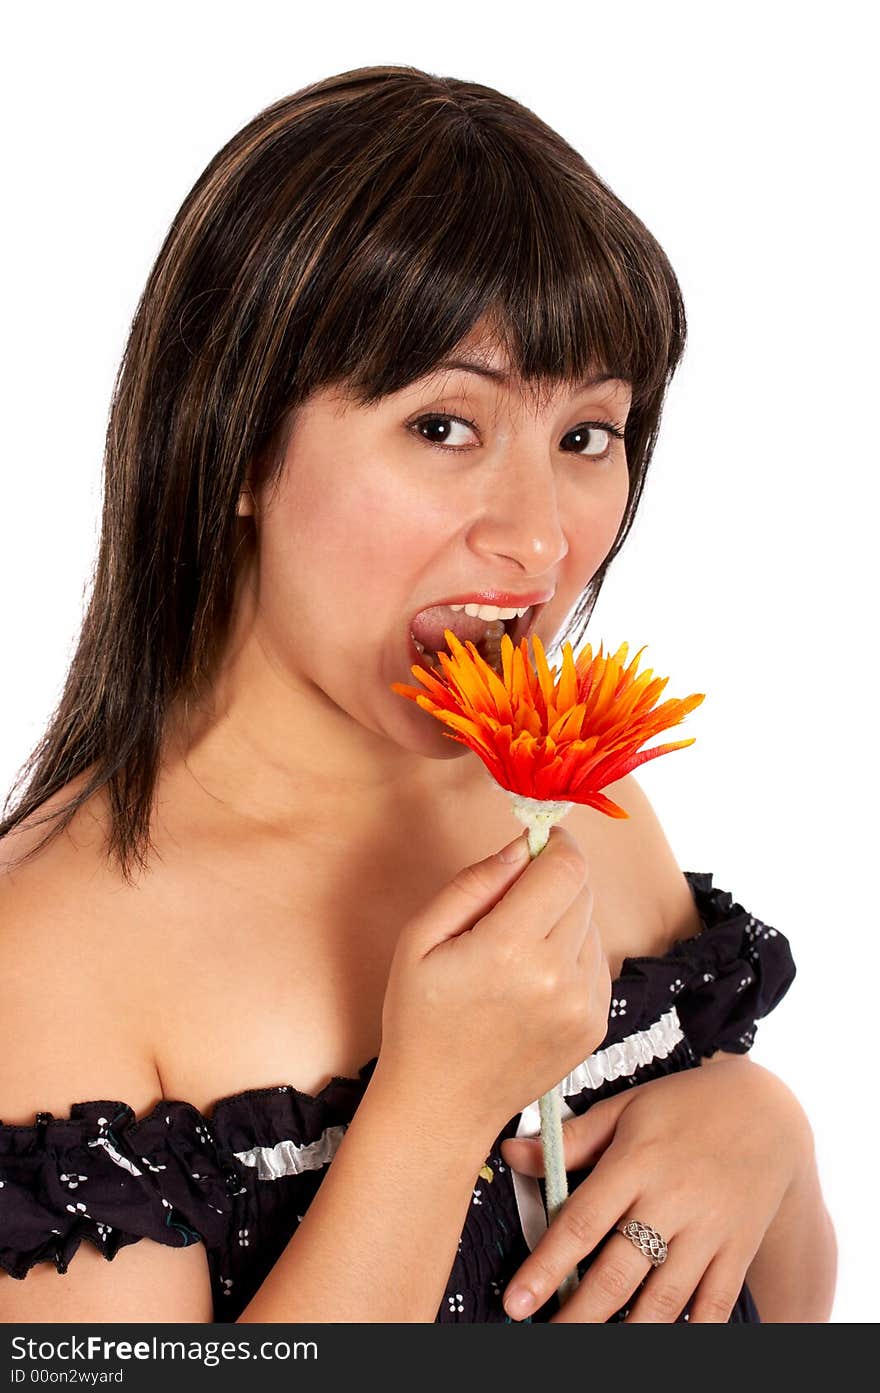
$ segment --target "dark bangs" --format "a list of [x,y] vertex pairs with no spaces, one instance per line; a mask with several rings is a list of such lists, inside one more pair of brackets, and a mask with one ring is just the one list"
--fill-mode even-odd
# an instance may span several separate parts
[[684,341],[684,314],[676,278],[655,239],[569,147],[536,121],[520,133],[501,104],[467,101],[460,85],[449,80],[450,93],[401,107],[374,168],[364,171],[362,150],[357,162],[366,187],[355,191],[325,248],[313,291],[318,304],[301,370],[345,381],[362,405],[403,388],[432,369],[482,320],[489,320],[518,378],[548,388],[583,381],[594,368],[631,383],[635,407],[661,394],[680,357]]
[[[323,107],[323,122],[306,121],[325,167],[317,178],[296,159],[298,192],[291,214],[291,246],[300,239],[293,225],[308,188],[312,226],[321,226],[320,256],[298,288],[294,320],[299,328],[292,399],[332,382],[343,383],[360,404],[370,404],[426,374],[482,321],[490,322],[517,377],[541,390],[584,380],[594,369],[632,383],[634,412],[656,406],[683,352],[686,321],[678,282],[658,242],[571,146],[530,111],[488,87],[405,68],[384,68],[341,75],[351,83],[344,109],[334,103]],[[263,114],[267,123],[281,116],[283,103]]]

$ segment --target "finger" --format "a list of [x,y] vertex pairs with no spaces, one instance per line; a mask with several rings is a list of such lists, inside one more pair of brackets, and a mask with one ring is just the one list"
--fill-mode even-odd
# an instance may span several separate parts
[[532,1252],[516,1272],[505,1290],[503,1301],[508,1315],[515,1319],[522,1319],[544,1304],[557,1289],[566,1275],[574,1270],[579,1260],[591,1252],[611,1230],[632,1202],[636,1180],[625,1165],[608,1165],[602,1158],[591,1174],[570,1194]]
[[580,1281],[579,1285],[557,1313],[551,1319],[551,1323],[605,1323],[626,1305],[652,1268],[650,1260],[634,1245],[621,1234],[612,1232],[598,1255]]
[[591,902],[589,922],[576,954],[576,961],[579,967],[583,970],[595,971],[597,958],[606,957],[602,933],[593,914],[593,906]]
[[728,1323],[746,1278],[748,1265],[731,1250],[726,1250],[717,1254],[707,1267],[690,1306],[689,1323]]
[[688,1304],[714,1255],[715,1250],[710,1246],[700,1246],[686,1229],[677,1233],[674,1242],[669,1241],[668,1255],[666,1261],[648,1274],[626,1318],[624,1323],[676,1323]]
[[[579,1169],[597,1162],[613,1139],[618,1120],[632,1097],[631,1092],[612,1096],[591,1105],[585,1113],[565,1121],[562,1127],[565,1170]],[[526,1175],[540,1176],[544,1174],[543,1146],[539,1136],[534,1138],[506,1138],[500,1146],[502,1157],[512,1168]]]
[[595,897],[592,885],[587,882],[546,935],[548,943],[559,949],[560,953],[571,959],[578,960],[582,952],[593,957],[600,942],[598,932],[593,928],[592,919]]
[[[498,903],[480,920],[479,931],[484,935],[503,935],[506,941],[512,934],[523,940],[537,941],[546,937],[584,889],[588,871],[583,853],[571,833],[557,824],[551,830],[548,842],[540,854],[529,862]],[[540,904],[541,912],[535,913],[536,902]]]
[[500,903],[529,865],[527,838],[522,836],[498,853],[461,868],[454,877],[423,905],[411,921],[408,931],[415,945],[424,954],[443,942],[472,929]]

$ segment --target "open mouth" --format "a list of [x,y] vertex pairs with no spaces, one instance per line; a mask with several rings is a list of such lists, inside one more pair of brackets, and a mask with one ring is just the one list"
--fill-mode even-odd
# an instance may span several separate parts
[[[543,602],[530,607],[523,615],[504,620],[499,618],[491,621],[486,621],[484,634],[477,638],[461,642],[472,642],[480,655],[498,674],[502,676],[501,642],[506,632],[515,647],[533,631],[537,620],[548,602]],[[443,671],[438,652],[423,646],[410,631],[409,640],[412,661],[430,670]],[[440,651],[450,653],[444,644]],[[455,633],[455,627],[451,623],[447,626]]]

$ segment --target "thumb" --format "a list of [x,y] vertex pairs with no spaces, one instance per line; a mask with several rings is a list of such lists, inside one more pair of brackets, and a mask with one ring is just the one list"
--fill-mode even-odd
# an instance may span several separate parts
[[465,866],[424,907],[417,920],[419,942],[427,950],[470,929],[498,903],[516,881],[530,860],[528,837],[525,831],[498,852],[472,865]]
[[[631,1098],[631,1092],[610,1097],[592,1105],[586,1113],[567,1120],[563,1123],[563,1155],[566,1170],[576,1169],[595,1164],[612,1141],[619,1118]],[[543,1144],[540,1136],[532,1138],[506,1138],[499,1149],[503,1158],[511,1168],[526,1175],[544,1176]]]

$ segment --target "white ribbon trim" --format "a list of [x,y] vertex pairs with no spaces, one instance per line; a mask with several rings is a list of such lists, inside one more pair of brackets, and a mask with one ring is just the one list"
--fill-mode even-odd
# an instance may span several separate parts
[[[640,1068],[658,1058],[665,1058],[684,1038],[676,1009],[673,1007],[648,1029],[635,1032],[621,1041],[593,1054],[569,1073],[559,1086],[561,1120],[566,1120],[576,1115],[565,1101],[565,1096],[572,1096],[586,1088],[597,1089],[603,1082],[632,1075]],[[547,1218],[537,1178],[512,1170],[511,1174],[522,1231],[529,1249],[533,1250],[547,1227]],[[522,1111],[515,1135],[519,1137],[537,1137],[540,1133],[539,1100],[535,1100]]]
[[329,1127],[312,1143],[299,1145],[289,1140],[283,1140],[273,1146],[257,1146],[234,1154],[244,1164],[256,1168],[258,1180],[272,1180],[320,1168],[332,1160],[345,1134],[346,1126],[339,1125]]
[[561,1083],[560,1090],[564,1096],[571,1096],[587,1088],[597,1089],[605,1082],[633,1074],[637,1068],[657,1058],[665,1058],[684,1037],[676,1010],[673,1006],[660,1019],[647,1029],[635,1032],[621,1041],[595,1053],[576,1067]]

